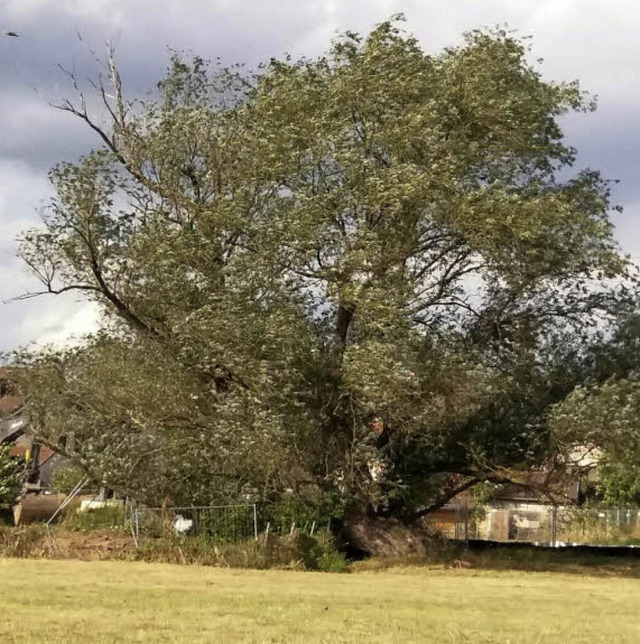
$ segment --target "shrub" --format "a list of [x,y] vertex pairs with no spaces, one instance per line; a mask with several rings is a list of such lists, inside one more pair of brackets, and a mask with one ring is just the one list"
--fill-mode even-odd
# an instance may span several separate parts
[[334,538],[328,531],[320,531],[311,536],[304,534],[298,534],[298,546],[305,568],[311,570],[326,572],[342,572],[346,571],[348,567],[346,559],[344,555],[338,548]]
[[9,446],[5,445],[0,445],[0,508],[12,507],[19,495],[22,486],[24,471],[24,464],[20,459],[10,456]]
[[39,557],[45,556],[47,552],[47,535],[46,530],[43,525],[38,524],[19,528],[7,527],[0,527],[0,557],[12,557],[16,558]]
[[9,507],[1,508],[0,506],[0,526],[14,526],[14,520],[12,511]]
[[245,539],[249,537],[253,534],[253,517],[249,515],[249,508],[246,506],[229,507],[223,508],[209,512],[200,513],[197,520],[198,527],[198,531],[204,538],[221,543],[234,543],[241,539]]
[[84,532],[88,532],[94,530],[120,530],[124,529],[125,523],[124,507],[120,504],[109,504],[102,507],[87,510],[82,512],[78,511],[78,505],[72,506],[65,512],[61,522],[61,525],[70,530]]
[[68,494],[75,488],[78,483],[86,478],[86,474],[79,466],[68,463],[55,469],[52,475],[51,486],[52,490],[56,493],[64,494]]
[[342,517],[344,510],[339,499],[327,494],[321,498],[309,499],[301,499],[292,495],[284,495],[277,500],[262,507],[260,512],[263,525],[270,522],[272,531],[285,533],[290,531],[292,524],[303,530],[309,530],[314,523],[317,527],[329,525],[333,518]]

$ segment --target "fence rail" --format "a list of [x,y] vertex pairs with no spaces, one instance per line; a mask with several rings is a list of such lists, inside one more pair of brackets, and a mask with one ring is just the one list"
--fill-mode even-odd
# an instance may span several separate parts
[[482,540],[560,545],[640,545],[640,508],[620,508],[608,509],[565,506],[548,506],[540,504],[514,504],[494,506],[448,505],[427,519],[427,523],[446,536],[458,540]]
[[206,506],[155,508],[132,508],[130,522],[132,532],[136,543],[143,537],[194,536],[204,537],[213,541],[226,542],[238,541],[258,537],[258,528],[257,509],[255,505],[225,505],[223,506]]

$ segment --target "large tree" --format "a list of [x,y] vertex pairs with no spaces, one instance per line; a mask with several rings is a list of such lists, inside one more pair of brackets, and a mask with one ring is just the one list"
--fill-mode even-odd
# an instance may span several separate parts
[[97,84],[107,120],[92,116],[83,97],[60,105],[94,130],[103,146],[76,163],[59,165],[50,175],[57,194],[40,229],[25,233],[21,254],[50,294],[77,290],[101,305],[103,329],[79,348],[22,356],[30,368],[23,387],[34,427],[50,444],[71,436],[74,456],[95,478],[148,502],[207,502],[247,495],[270,500],[284,493],[337,503],[340,507],[415,517],[478,480],[502,480],[510,470],[544,464],[552,447],[545,414],[575,386],[581,369],[566,370],[566,361],[613,311],[614,295],[603,283],[626,269],[611,235],[609,184],[595,171],[571,172],[576,153],[564,141],[559,118],[594,107],[576,85],[544,81],[516,36],[500,31],[468,33],[464,44],[430,56],[393,21],[381,24],[365,38],[347,32],[323,57],[311,60],[273,60],[253,73],[211,69],[203,60],[174,58],[153,102],[128,102],[112,58],[109,65],[110,88]]

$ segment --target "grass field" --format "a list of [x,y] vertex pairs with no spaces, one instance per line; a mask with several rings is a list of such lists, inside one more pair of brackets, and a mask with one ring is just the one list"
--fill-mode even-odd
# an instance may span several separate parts
[[253,571],[121,562],[95,562],[1,559],[0,564],[0,642],[12,642],[333,642],[541,643],[640,642],[640,582],[636,580],[546,573],[502,572],[416,568],[339,575],[280,571]]

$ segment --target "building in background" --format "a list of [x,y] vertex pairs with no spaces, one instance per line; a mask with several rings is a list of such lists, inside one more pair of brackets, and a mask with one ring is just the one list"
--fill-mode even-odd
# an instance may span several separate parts
[[53,474],[56,468],[62,464],[64,458],[54,450],[32,439],[27,430],[27,420],[18,397],[14,394],[7,369],[0,366],[0,444],[10,445],[10,455],[24,460],[26,469],[25,492],[39,493],[50,489]]

